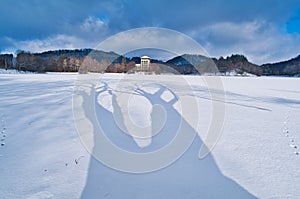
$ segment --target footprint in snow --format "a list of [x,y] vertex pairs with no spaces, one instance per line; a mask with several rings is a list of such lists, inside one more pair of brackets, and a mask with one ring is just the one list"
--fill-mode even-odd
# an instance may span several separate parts
[[287,133],[288,131],[289,130],[285,129],[284,128],[283,133]]
[[75,163],[78,164],[80,159],[84,157],[85,156],[80,156],[79,158],[75,159]]
[[[285,118],[283,132],[284,133],[286,137],[291,137],[289,136],[290,134],[288,127],[289,119],[291,110],[288,110],[288,112]],[[290,147],[296,149],[298,148],[297,145],[293,144],[295,143],[294,139],[290,139]],[[294,154],[299,155],[299,152],[295,151]]]
[[290,147],[297,149],[297,146],[293,144],[290,144]]

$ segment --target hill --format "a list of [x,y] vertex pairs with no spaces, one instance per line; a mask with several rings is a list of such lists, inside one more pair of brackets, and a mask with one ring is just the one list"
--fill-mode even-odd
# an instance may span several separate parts
[[264,75],[279,75],[292,76],[299,75],[300,73],[300,55],[295,58],[293,58],[289,60],[271,64],[263,64],[262,66],[264,69]]
[[201,55],[190,55],[184,54],[186,55],[179,56],[167,61],[168,64],[175,65],[181,73],[186,74],[192,73],[196,73],[200,72],[201,74],[206,73],[210,73],[222,75],[226,75],[232,73],[243,75],[244,73],[249,73],[261,76],[263,72],[263,68],[255,64],[249,62],[245,56],[241,55],[233,55],[225,59],[222,57],[218,58],[220,59],[206,57]]
[[[20,51],[17,55],[15,59],[12,54],[4,54],[0,55],[0,68],[7,69],[14,69],[23,71],[42,72],[77,72],[84,73],[88,71],[97,72],[105,72],[124,73],[128,72],[135,67],[135,64],[140,63],[140,57],[127,58],[114,52],[107,52],[99,50],[87,49],[77,49],[75,50],[58,50],[39,53],[33,53],[22,51]],[[238,54],[229,56],[225,58],[221,57],[219,59],[207,57],[202,55],[185,54],[175,57],[165,62],[151,58],[151,63],[153,63],[153,68],[160,73],[168,73],[170,68],[176,71],[180,74],[200,74],[227,75],[244,75],[253,74],[258,76],[265,75],[293,76],[300,75],[300,55],[295,58],[277,63],[272,63],[264,64],[260,66],[256,64],[249,62],[247,58],[243,55]]]

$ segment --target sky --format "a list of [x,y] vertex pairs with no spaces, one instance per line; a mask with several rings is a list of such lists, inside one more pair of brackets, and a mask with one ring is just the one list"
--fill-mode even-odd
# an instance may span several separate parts
[[135,28],[148,27],[158,27],[171,29],[187,35],[196,41],[213,57],[228,56],[232,54],[244,54],[252,62],[258,64],[274,62],[290,59],[300,54],[300,0],[254,0],[250,1],[238,0],[187,0],[183,1],[175,0],[150,0],[146,1],[122,0],[34,0],[0,0],[0,53],[16,52],[22,50],[33,52],[39,52],[57,49],[92,48],[96,46],[102,41],[111,36],[120,32]]

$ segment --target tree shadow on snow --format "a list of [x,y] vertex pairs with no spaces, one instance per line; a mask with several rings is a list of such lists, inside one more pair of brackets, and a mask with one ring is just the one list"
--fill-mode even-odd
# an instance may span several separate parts
[[[151,199],[156,198],[217,198],[256,198],[236,182],[223,175],[211,154],[200,160],[198,157],[198,152],[203,141],[197,136],[190,147],[176,162],[165,168],[154,172],[139,174],[135,174],[120,172],[107,167],[91,156],[86,184],[80,197],[85,199],[98,198],[147,198]],[[108,110],[103,105],[96,103],[95,108],[99,123],[108,138],[117,146],[126,150],[136,152],[146,152],[155,150],[167,144],[166,140],[171,140],[174,136],[171,132],[175,133],[181,120],[181,125],[185,125],[187,132],[196,134],[194,128],[189,125],[175,109],[173,100],[167,102],[161,99],[161,95],[166,88],[162,87],[154,93],[150,93],[142,89],[137,89],[136,94],[146,97],[152,104],[160,104],[165,108],[167,116],[165,124],[160,133],[154,137],[150,146],[142,149],[137,146],[132,137],[121,131],[117,124],[114,123],[114,116],[112,112]],[[97,99],[97,96],[105,92],[111,96],[114,112],[120,111],[120,107],[116,101],[116,97],[113,90],[109,88],[105,83],[97,92],[96,89],[92,90],[91,94],[81,93],[84,100],[83,106],[88,106],[91,98]],[[98,151],[100,146],[95,138],[93,150]],[[92,120],[89,116],[88,110],[85,116]],[[91,121],[95,125],[97,121]],[[94,132],[96,131],[94,125]]]

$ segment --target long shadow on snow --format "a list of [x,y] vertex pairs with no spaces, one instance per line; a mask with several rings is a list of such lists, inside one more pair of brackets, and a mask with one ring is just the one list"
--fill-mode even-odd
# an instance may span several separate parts
[[[197,135],[190,148],[186,151],[182,157],[166,168],[153,172],[142,174],[133,174],[120,172],[105,166],[93,157],[91,156],[86,184],[81,196],[81,198],[87,199],[96,198],[157,198],[215,198],[256,198],[240,185],[222,174],[211,154],[207,155],[204,159],[198,160],[198,151],[202,143]],[[159,97],[164,88],[162,87],[156,93],[152,94],[140,89],[138,90],[137,94],[145,96],[152,104],[158,103],[165,107],[167,114],[167,120],[165,125],[161,132],[153,138],[153,141],[150,147],[153,145],[157,147],[164,143],[165,139],[173,138],[172,132],[175,132],[173,126],[177,127],[181,120],[181,125],[186,125],[187,133],[192,133],[196,134],[195,130],[189,125],[173,107],[173,102],[166,102]],[[113,114],[105,109],[101,104],[96,104],[96,110],[97,114],[100,119],[99,124],[111,141],[120,147],[126,146],[125,150],[141,150],[136,145],[131,137],[123,133],[115,123]],[[96,95],[107,92],[112,95],[114,111],[119,111],[119,107],[114,101],[114,96],[106,84]],[[82,93],[84,99],[83,106],[88,106],[89,98],[95,96]],[[95,139],[94,150],[99,150],[99,145]],[[96,120],[91,122],[95,125]],[[89,114],[85,115],[89,118]]]

